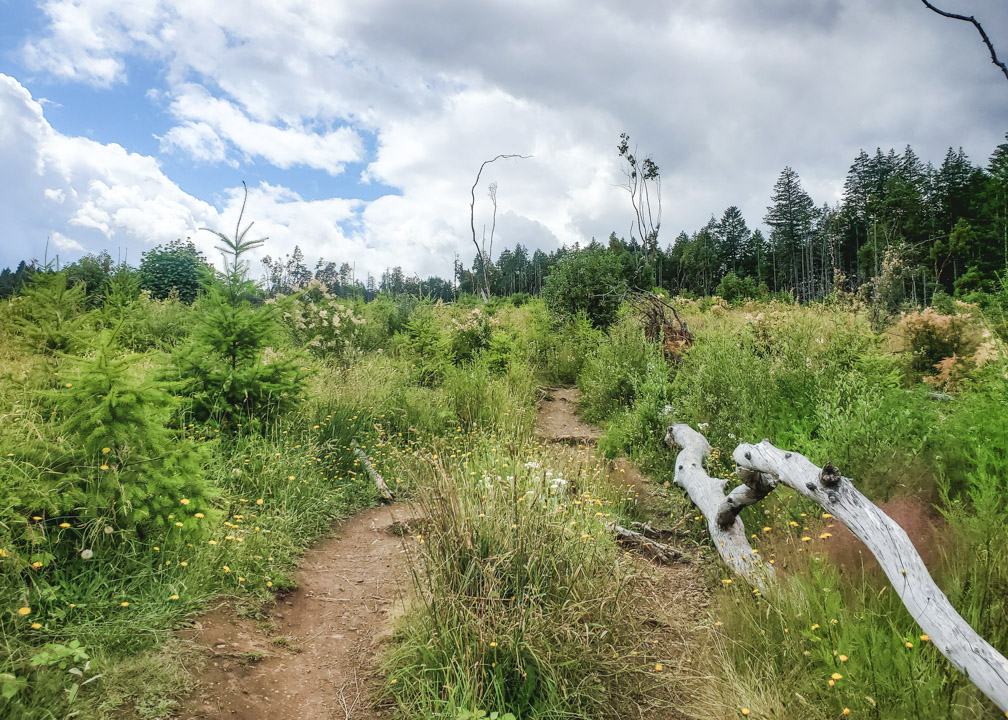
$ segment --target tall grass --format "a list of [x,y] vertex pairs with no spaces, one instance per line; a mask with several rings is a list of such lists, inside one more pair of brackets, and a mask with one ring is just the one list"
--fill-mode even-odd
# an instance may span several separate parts
[[669,703],[677,685],[661,675],[662,649],[646,649],[638,624],[643,603],[635,590],[639,568],[622,556],[605,524],[618,514],[624,497],[605,481],[601,468],[523,442],[505,447],[487,436],[470,438],[446,456],[438,455],[429,480],[419,485],[417,505],[424,520],[410,550],[417,597],[397,636],[397,646],[388,661],[388,690],[404,717],[457,718],[476,711],[511,713],[519,718],[624,717]]

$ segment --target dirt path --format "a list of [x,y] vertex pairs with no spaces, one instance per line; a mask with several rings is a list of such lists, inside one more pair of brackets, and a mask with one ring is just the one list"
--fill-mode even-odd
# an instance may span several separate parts
[[[390,530],[394,522],[411,516],[405,505],[394,504],[363,511],[338,527],[334,536],[309,549],[295,577],[298,590],[278,599],[268,619],[259,621],[237,617],[232,607],[224,606],[196,618],[193,627],[178,633],[201,647],[207,658],[196,687],[176,717],[182,720],[259,720],[278,716],[283,720],[371,720],[383,716],[374,708],[376,669],[382,641],[389,636],[410,586],[401,539]],[[647,623],[662,629],[667,644],[687,649],[692,643],[685,628],[695,627],[706,594],[697,570],[685,564],[663,568],[646,583],[654,598]],[[538,408],[537,434],[546,441],[565,445],[586,461],[598,461],[594,446],[602,432],[576,416],[577,390],[573,388],[550,388]],[[646,498],[646,479],[630,464],[621,459],[607,462],[612,482],[635,487]],[[690,675],[690,652],[683,650],[678,670]]]
[[235,617],[232,609],[227,606],[198,617],[193,628],[179,633],[204,647],[209,657],[196,689],[177,717],[187,720],[259,720],[276,716],[293,720],[367,719],[382,717],[372,707],[375,665],[382,640],[390,634],[394,615],[398,612],[409,582],[404,563],[401,539],[389,530],[393,522],[408,515],[404,505],[390,505],[367,510],[342,523],[335,536],[308,550],[296,575],[297,591],[279,598],[267,622]]

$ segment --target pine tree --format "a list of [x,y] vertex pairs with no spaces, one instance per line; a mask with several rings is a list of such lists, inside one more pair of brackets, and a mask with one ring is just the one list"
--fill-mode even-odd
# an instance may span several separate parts
[[222,430],[233,432],[241,427],[255,428],[295,406],[301,395],[303,380],[296,357],[267,356],[267,351],[278,331],[277,304],[253,304],[261,299],[259,288],[248,277],[247,253],[261,245],[265,239],[247,239],[252,223],[241,230],[241,223],[245,207],[243,203],[234,238],[213,230],[223,244],[218,247],[224,257],[224,272],[207,282],[190,343],[179,358],[180,374],[186,385],[195,419],[219,424]]

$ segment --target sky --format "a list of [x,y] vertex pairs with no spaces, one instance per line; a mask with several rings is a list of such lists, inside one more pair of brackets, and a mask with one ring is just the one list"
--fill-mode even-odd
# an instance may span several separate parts
[[[858,151],[910,147],[937,166],[952,145],[983,166],[1008,132],[1008,84],[972,25],[939,17],[915,0],[682,0],[662,3],[651,0],[250,0],[212,4],[201,0],[0,0],[0,268],[27,259],[70,261],[103,250],[136,266],[146,250],[179,238],[191,238],[212,261],[219,257],[211,229],[233,234],[247,184],[250,236],[268,238],[259,253],[281,258],[299,245],[311,266],[318,258],[354,264],[358,278],[400,265],[407,274],[450,276],[456,254],[468,265],[475,255],[470,226],[471,187],[482,162],[503,153],[529,156],[488,165],[475,192],[474,220],[478,237],[492,223],[489,183],[498,184],[494,251],[520,244],[545,250],[630,233],[633,214],[617,149],[621,132],[661,168],[662,244],[667,246],[681,230],[691,233],[735,204],[752,228],[761,227],[774,183],[785,166],[793,167],[816,204],[840,201],[844,177]],[[942,0],[940,8],[977,16],[1003,59],[1008,59],[1008,13],[1003,0]]]

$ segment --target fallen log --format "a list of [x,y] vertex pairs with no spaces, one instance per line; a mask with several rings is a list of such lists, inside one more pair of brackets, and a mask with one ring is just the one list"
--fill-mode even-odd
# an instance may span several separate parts
[[391,502],[393,499],[393,495],[382,477],[374,467],[367,455],[360,447],[354,445],[354,452],[360,462],[364,467],[367,473],[374,483],[379,493],[385,502]]
[[648,531],[657,532],[648,525],[644,525],[645,530],[641,532],[623,527],[615,523],[609,523],[608,527],[613,533],[617,541],[621,546],[635,548],[642,554],[659,564],[670,564],[677,561],[689,563],[693,558],[668,544],[655,539]]
[[[729,567],[756,587],[763,589],[775,575],[773,565],[763,562],[757,550],[753,549],[746,535],[744,526],[736,511],[729,519],[724,507],[728,500],[724,492],[724,480],[710,477],[703,468],[703,460],[710,451],[710,445],[704,436],[686,425],[679,424],[669,428],[665,440],[670,447],[680,448],[676,461],[674,477],[676,484],[683,488],[708,521],[708,531],[720,556]],[[732,494],[732,501],[741,511],[742,503],[756,502],[755,495],[741,492]]]
[[801,454],[780,450],[765,440],[757,445],[740,444],[732,454],[741,484],[726,495],[724,480],[709,477],[701,463],[711,449],[703,435],[682,423],[668,428],[665,440],[670,446],[681,448],[676,461],[674,481],[683,488],[707,519],[709,532],[722,559],[737,573],[761,590],[776,579],[771,565],[762,563],[748,541],[738,512],[766,496],[778,484],[784,484],[823,507],[834,518],[846,525],[876,558],[902,602],[938,650],[1008,716],[1008,662],[961,617],[935,583],[905,531],[854,487],[830,462],[820,469]]
[[741,444],[734,450],[733,458],[739,467],[769,475],[820,505],[830,514],[849,528],[876,558],[904,605],[938,650],[1008,716],[1008,660],[990,645],[961,617],[935,583],[921,558],[903,529],[854,487],[853,483],[829,463],[820,469],[801,454],[783,451],[764,440],[759,445]]

